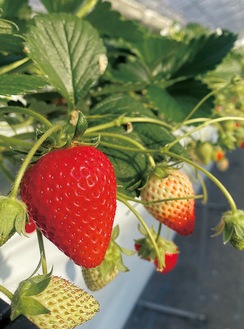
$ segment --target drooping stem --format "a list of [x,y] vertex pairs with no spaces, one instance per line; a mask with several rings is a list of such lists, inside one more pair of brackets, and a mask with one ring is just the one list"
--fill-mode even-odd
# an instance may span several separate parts
[[107,122],[103,124],[88,128],[86,131],[85,135],[91,133],[96,132],[110,128],[115,127],[119,127],[123,125],[125,125],[129,123],[151,123],[159,125],[165,127],[169,129],[172,129],[172,127],[168,124],[165,122],[161,120],[148,117],[132,117],[120,116],[114,120]]
[[[108,143],[101,140],[100,141],[99,143],[102,145],[107,146],[114,149],[120,149],[126,151],[137,152],[139,151],[147,154],[148,160],[152,168],[155,167],[155,162],[153,158],[150,154],[150,151],[143,146],[142,144],[135,140],[127,136],[119,134],[113,133],[102,132],[98,134],[102,137],[107,137],[120,139],[126,141],[131,144],[137,147],[136,149],[134,148],[127,147],[118,145],[119,144]],[[88,135],[92,135],[94,134],[90,134]]]
[[16,61],[8,65],[1,67],[0,72],[1,76],[3,74],[6,74],[10,72],[12,73],[14,72],[16,73],[27,66],[30,65],[30,58],[26,57],[18,61]]
[[78,17],[83,17],[89,13],[91,11],[98,1],[99,0],[87,0],[83,6],[81,8],[76,14]]
[[237,209],[237,207],[231,195],[222,183],[212,174],[207,170],[191,160],[182,156],[166,150],[164,149],[163,148],[162,153],[176,159],[184,162],[188,164],[194,168],[200,171],[210,179],[222,192],[225,196],[230,206],[233,213],[234,214],[236,213]]
[[160,236],[162,227],[162,223],[160,222],[159,222],[157,234],[156,241],[157,242]]
[[62,130],[62,126],[60,125],[56,125],[54,126],[53,126],[42,135],[29,152],[22,165],[17,175],[12,189],[9,196],[15,199],[17,196],[19,187],[23,176],[32,158],[38,149],[45,140],[53,133],[58,130]]
[[117,199],[123,203],[127,206],[137,218],[145,230],[154,248],[159,262],[158,267],[161,268],[163,266],[159,250],[156,242],[150,230],[145,222],[142,217],[128,201],[119,193],[117,193]]
[[7,288],[2,285],[0,285],[0,292],[2,293],[10,299],[10,302],[13,298],[13,295]]
[[33,144],[33,143],[22,140],[16,137],[0,135],[0,145],[4,147],[11,146],[9,147],[18,146],[18,147],[20,146],[24,148],[28,148],[32,146]]
[[204,128],[205,127],[219,122],[232,120],[235,121],[244,121],[244,118],[232,116],[227,116],[229,117],[221,117],[213,119],[210,119],[204,120],[204,122],[200,125],[188,131],[182,135],[177,138],[166,146],[168,150],[185,138],[190,136],[194,133]]
[[43,237],[40,231],[38,229],[36,230],[38,242],[41,258],[41,262],[43,274],[47,274],[48,273],[47,268],[47,264],[45,250],[43,239]]
[[47,128],[51,128],[53,126],[51,122],[48,120],[42,115],[37,112],[34,111],[29,108],[16,107],[12,106],[10,107],[5,107],[1,109],[4,113],[17,113],[24,114],[28,116],[32,117],[44,124]]
[[[204,97],[200,100],[190,113],[189,113],[185,119],[184,118],[183,125],[184,125],[187,120],[192,117],[195,113],[208,99],[221,90],[226,88],[232,83],[227,83],[226,85],[222,86],[211,91]],[[181,124],[182,126],[182,123]]]

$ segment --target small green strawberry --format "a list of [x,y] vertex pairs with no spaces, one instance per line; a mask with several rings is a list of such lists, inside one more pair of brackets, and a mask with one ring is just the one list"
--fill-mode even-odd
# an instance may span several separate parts
[[129,270],[124,264],[122,258],[122,253],[123,253],[129,256],[135,253],[134,252],[120,246],[115,242],[119,234],[119,226],[117,225],[114,229],[105,257],[102,263],[98,266],[94,268],[82,268],[82,272],[84,280],[88,288],[92,291],[96,291],[101,289],[114,280],[120,271],[125,272]]
[[229,211],[225,212],[222,217],[219,223],[214,229],[217,232],[212,236],[216,236],[222,233],[223,233],[223,238],[224,244],[228,243],[228,242],[232,244],[234,248],[238,249],[239,250],[243,250],[244,248],[244,211],[239,209],[235,211],[237,212]]
[[21,282],[14,294],[11,305],[11,320],[13,320],[21,314],[25,315],[30,320],[41,329],[72,329],[89,320],[99,311],[99,304],[91,295],[65,279],[60,277],[48,274],[46,275],[37,275]]
[[27,210],[26,205],[22,202],[14,198],[4,196],[0,196],[0,247],[5,243],[16,233],[25,235],[25,228],[27,217]]
[[78,265],[89,268],[98,266],[102,261],[105,255],[110,239],[116,210],[116,177],[112,164],[106,155],[93,146],[73,146],[73,147],[58,149],[52,151],[43,156],[24,173],[20,188],[20,193],[22,200],[26,203],[28,210],[29,218],[33,220],[38,228],[43,234],[48,239],[52,242]]
[[[165,177],[163,177],[155,172],[149,178],[146,184],[141,191],[141,199],[144,203],[144,206],[153,217],[160,222],[169,227],[181,235],[188,235],[192,233],[194,229],[195,219],[194,208],[195,202],[194,198],[195,193],[191,182],[187,176],[179,170],[169,169]],[[160,200],[166,200],[161,202]]]
[[205,165],[207,165],[211,162],[212,158],[213,147],[211,143],[207,142],[204,142],[198,141],[195,148],[195,153],[199,162]]

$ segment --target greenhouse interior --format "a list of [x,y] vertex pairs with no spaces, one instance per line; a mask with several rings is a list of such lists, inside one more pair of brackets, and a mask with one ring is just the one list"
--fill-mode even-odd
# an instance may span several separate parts
[[23,0],[0,0],[0,291],[0,329],[244,329],[244,87],[244,0],[239,0]]

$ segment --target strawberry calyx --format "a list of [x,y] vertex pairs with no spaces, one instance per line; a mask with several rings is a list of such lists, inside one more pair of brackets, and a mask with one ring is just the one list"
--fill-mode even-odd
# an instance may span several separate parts
[[230,243],[234,246],[233,247],[239,250],[243,250],[244,248],[244,211],[239,209],[238,208],[235,212],[231,211],[228,211],[224,213],[219,223],[214,229],[217,232],[212,236],[216,236],[222,234],[223,232],[223,240],[224,244]]
[[9,197],[5,196],[0,196],[0,246],[10,239],[16,232],[21,235],[21,234],[26,235],[25,228],[27,217],[27,209],[25,203],[14,198]]
[[[135,241],[134,246],[140,258],[149,261],[153,262],[158,272],[166,273],[170,271],[168,266],[168,262],[169,258],[173,255],[177,255],[178,257],[179,249],[173,241],[165,239],[161,236],[157,234],[153,227],[150,228],[150,231],[156,242],[161,258],[159,262],[156,252],[150,238],[146,234],[141,226],[139,226],[139,231],[145,236],[142,238],[134,240]],[[170,269],[172,270],[176,264],[177,260],[175,258],[175,265]],[[161,260],[162,267],[160,268],[158,267]]]
[[11,304],[11,319],[12,321],[20,315],[22,314],[27,316],[32,315],[47,314],[51,312],[37,300],[33,297],[44,291],[47,287],[50,282],[51,278],[51,273],[47,273],[49,274],[37,275],[27,279],[20,282],[18,287],[13,296]]
[[126,248],[122,247],[115,241],[118,237],[120,232],[119,226],[117,224],[114,228],[112,233],[110,242],[103,261],[102,262],[99,266],[99,269],[103,278],[107,278],[105,277],[110,274],[109,273],[113,272],[115,267],[120,271],[122,272],[126,272],[129,270],[128,269],[125,265],[122,258],[122,254],[129,256],[133,255],[135,252]]

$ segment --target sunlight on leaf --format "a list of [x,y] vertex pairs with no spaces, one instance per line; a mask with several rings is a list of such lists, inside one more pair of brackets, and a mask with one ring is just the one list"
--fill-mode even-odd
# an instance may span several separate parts
[[101,74],[99,64],[99,59],[105,55],[105,49],[102,41],[99,37],[97,31],[88,23],[78,18],[68,14],[52,14],[48,15],[40,15],[35,18],[35,26],[32,26],[27,36],[27,40],[26,44],[29,57],[35,62],[48,78],[51,85],[57,89],[63,97],[67,99],[68,103],[73,106],[86,95],[89,89]]

